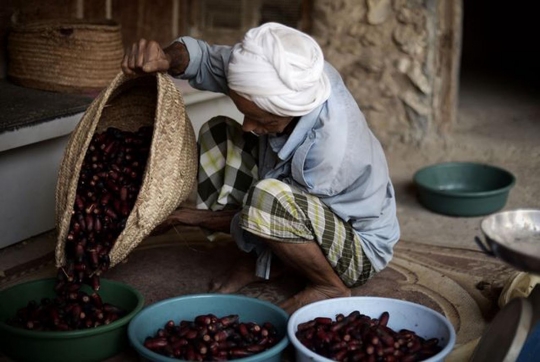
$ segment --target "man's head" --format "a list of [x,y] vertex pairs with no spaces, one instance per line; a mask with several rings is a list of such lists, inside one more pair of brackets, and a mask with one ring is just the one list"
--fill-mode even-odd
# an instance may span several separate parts
[[234,91],[230,91],[229,95],[239,111],[244,114],[244,117],[242,125],[242,129],[246,132],[251,132],[256,135],[268,134],[273,135],[285,132],[286,128],[291,122],[293,118],[292,116],[279,116],[268,112],[260,108],[253,102],[240,95]]
[[288,118],[305,115],[309,113],[327,100],[330,93],[330,85],[328,79],[323,70],[324,64],[324,59],[322,51],[314,39],[298,30],[276,23],[266,23],[247,32],[242,42],[234,47],[228,67],[228,84],[230,89],[240,96],[252,102],[260,109],[272,115]]

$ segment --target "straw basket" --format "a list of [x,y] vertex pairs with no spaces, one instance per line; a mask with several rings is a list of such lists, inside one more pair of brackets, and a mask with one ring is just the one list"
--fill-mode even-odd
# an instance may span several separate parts
[[195,185],[198,164],[196,142],[193,127],[185,111],[184,103],[180,93],[168,76],[163,74],[151,75],[129,78],[120,73],[112,82],[92,103],[71,135],[65,150],[60,167],[56,191],[56,220],[58,236],[56,248],[56,263],[58,268],[65,264],[65,241],[69,230],[82,163],[94,133],[103,131],[112,126],[125,131],[136,131],[142,126],[154,126],[149,156],[138,196],[132,210],[127,219],[125,227],[116,240],[110,253],[111,267],[122,261],[143,239],[188,197]]
[[108,85],[120,70],[120,65],[123,55],[123,48],[120,25],[112,21],[90,22],[82,20],[71,19],[62,21],[58,20],[39,21],[13,25],[8,37],[8,76],[14,83],[26,87],[52,91],[71,93],[89,93],[101,90]]

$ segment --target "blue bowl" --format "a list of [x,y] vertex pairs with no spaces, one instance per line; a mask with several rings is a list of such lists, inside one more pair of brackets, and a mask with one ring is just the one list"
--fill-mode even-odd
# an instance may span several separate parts
[[268,302],[246,296],[222,294],[200,294],[176,297],[164,300],[146,307],[133,318],[128,327],[128,337],[131,344],[143,360],[158,362],[177,362],[182,360],[167,357],[154,352],[146,348],[143,344],[146,338],[155,335],[159,329],[164,327],[167,321],[172,320],[178,324],[181,320],[193,321],[197,315],[213,314],[219,317],[235,314],[239,315],[241,322],[254,322],[260,324],[270,322],[277,328],[280,339],[275,346],[263,352],[247,357],[233,360],[240,362],[260,362],[264,361],[273,362],[279,362],[283,351],[287,346],[289,342],[287,335],[287,324],[289,316],[284,310]]

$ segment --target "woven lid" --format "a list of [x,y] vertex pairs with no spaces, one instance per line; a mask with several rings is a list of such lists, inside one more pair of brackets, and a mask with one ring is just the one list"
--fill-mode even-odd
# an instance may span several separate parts
[[37,20],[29,22],[17,23],[12,24],[11,29],[12,32],[32,32],[41,33],[48,30],[53,31],[60,29],[72,30],[75,29],[87,29],[98,30],[101,32],[105,31],[116,32],[122,28],[119,23],[109,19],[98,19],[94,20],[76,19],[48,19],[46,20]]
[[8,63],[7,75],[13,83],[26,87],[58,92],[79,93],[89,93],[94,94],[107,86],[120,70],[120,65],[124,51],[120,24],[110,20],[97,20],[93,21],[74,19],[65,19],[61,20],[47,20],[13,24],[9,32],[7,45]]
[[111,83],[92,103],[71,135],[65,150],[59,173],[56,194],[56,211],[58,238],[56,249],[56,263],[58,268],[65,264],[64,248],[74,205],[80,170],[88,147],[95,132],[100,132],[110,127],[133,131],[142,126],[154,126],[152,142],[141,187],[136,201],[123,230],[117,239],[110,253],[111,267],[120,262],[158,225],[166,219],[189,195],[195,185],[198,165],[196,143],[193,127],[186,113],[182,96],[169,77],[163,74],[149,75],[132,78],[120,73]]

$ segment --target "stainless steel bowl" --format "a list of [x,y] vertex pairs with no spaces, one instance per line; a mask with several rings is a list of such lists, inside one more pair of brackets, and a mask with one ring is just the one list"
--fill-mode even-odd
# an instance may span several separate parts
[[519,210],[506,211],[493,214],[485,218],[481,222],[481,229],[485,239],[485,243],[477,236],[475,240],[481,249],[489,255],[500,258],[509,264],[520,270],[533,273],[540,273],[540,210],[532,209],[517,209]]

